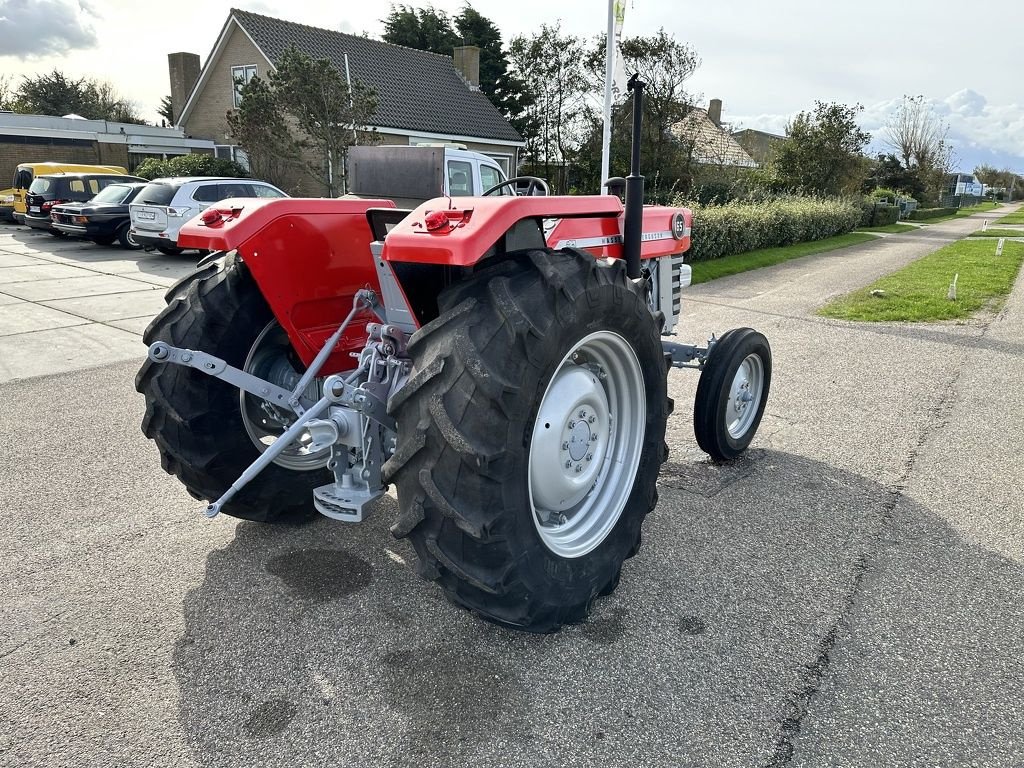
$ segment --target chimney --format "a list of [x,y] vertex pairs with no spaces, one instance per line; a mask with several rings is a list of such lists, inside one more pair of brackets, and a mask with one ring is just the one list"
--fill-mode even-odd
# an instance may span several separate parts
[[168,60],[171,94],[171,102],[173,118],[172,124],[177,125],[182,111],[200,74],[200,58],[197,54],[185,52],[168,54]]
[[709,106],[707,112],[710,119],[715,125],[721,127],[722,121],[721,117],[722,115],[722,101],[719,99],[710,99]]
[[480,70],[480,48],[476,46],[462,46],[454,48],[453,60],[455,66],[472,90],[479,90],[480,78],[479,74]]

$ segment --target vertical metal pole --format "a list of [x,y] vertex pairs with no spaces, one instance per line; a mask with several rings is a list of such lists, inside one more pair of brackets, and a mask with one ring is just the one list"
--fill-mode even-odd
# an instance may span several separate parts
[[611,118],[612,104],[612,82],[614,75],[614,57],[615,53],[614,42],[614,0],[608,0],[608,11],[605,66],[605,86],[603,112],[602,156],[600,184],[600,194],[608,193],[605,183],[609,176],[610,160]]
[[628,82],[628,87],[633,95],[633,112],[630,174],[626,179],[626,194],[623,239],[623,251],[626,264],[628,277],[635,280],[641,276],[641,256],[644,191],[644,178],[640,173],[640,155],[644,84],[635,73]]

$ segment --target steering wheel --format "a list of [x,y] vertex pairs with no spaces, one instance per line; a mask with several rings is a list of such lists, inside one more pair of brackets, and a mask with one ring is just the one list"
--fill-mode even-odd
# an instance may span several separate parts
[[[515,177],[505,180],[483,192],[483,196],[490,196],[506,186],[511,187],[517,196],[533,196],[535,190],[541,190],[543,196],[550,196],[551,192],[549,187],[545,180],[538,177],[530,176],[523,176],[521,177]],[[525,190],[521,193],[515,185],[521,183],[526,183]]]

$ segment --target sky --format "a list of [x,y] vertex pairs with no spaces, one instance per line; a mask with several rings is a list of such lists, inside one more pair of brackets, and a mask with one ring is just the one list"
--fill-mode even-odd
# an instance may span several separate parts
[[[1024,4],[1015,0],[972,7],[959,0],[860,0],[855,4],[806,0],[704,0],[627,0],[624,35],[650,34],[661,28],[695,49],[703,61],[688,86],[702,100],[719,97],[724,103],[723,118],[734,126],[782,133],[793,114],[813,107],[816,100],[865,105],[860,125],[876,136],[871,150],[884,151],[879,129],[905,95],[923,95],[950,125],[950,134],[962,171],[982,163],[1024,171],[1024,57],[1019,46],[1024,32]],[[344,32],[380,36],[391,2],[298,0],[286,4],[257,0],[178,0],[151,18],[140,0],[0,0],[0,74],[14,78],[60,69],[66,73],[108,79],[150,119],[156,119],[156,106],[169,89],[166,54],[190,50],[206,58],[232,6]],[[542,24],[561,24],[563,31],[588,38],[604,33],[608,0],[474,0],[473,7],[496,24],[506,39],[534,31]],[[466,0],[434,0],[433,7],[455,14]],[[425,5],[417,0],[404,0],[407,5]]]

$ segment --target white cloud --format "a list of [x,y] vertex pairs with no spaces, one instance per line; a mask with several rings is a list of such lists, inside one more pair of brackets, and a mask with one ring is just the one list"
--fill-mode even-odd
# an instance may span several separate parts
[[96,47],[98,40],[92,23],[98,15],[87,2],[72,0],[0,0],[0,57],[43,57],[53,54],[61,54],[78,49],[86,49]]

